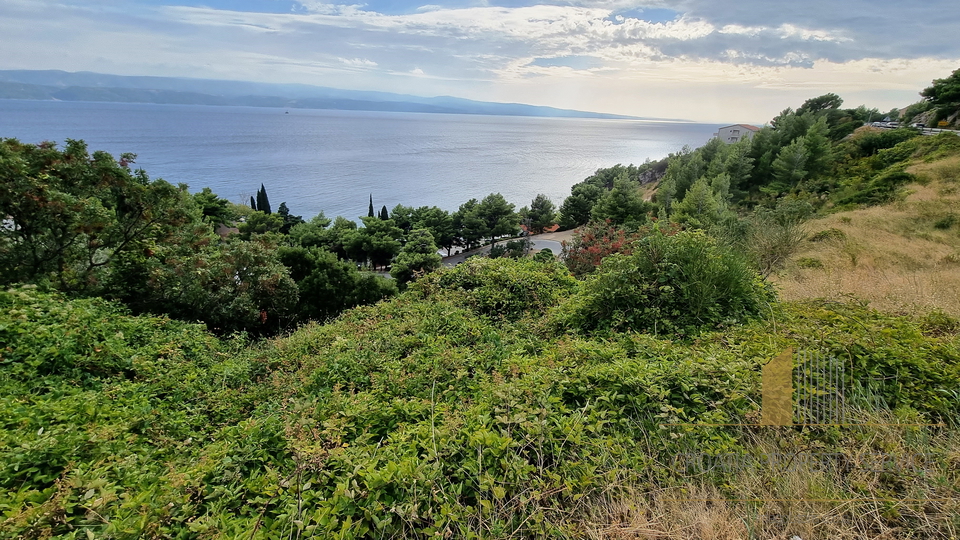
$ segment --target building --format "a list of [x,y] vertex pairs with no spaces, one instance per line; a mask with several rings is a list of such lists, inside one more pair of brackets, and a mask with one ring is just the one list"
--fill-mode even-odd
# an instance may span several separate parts
[[714,136],[726,143],[730,144],[735,143],[743,139],[744,137],[751,138],[760,128],[751,125],[741,124],[737,124],[719,128],[718,132]]

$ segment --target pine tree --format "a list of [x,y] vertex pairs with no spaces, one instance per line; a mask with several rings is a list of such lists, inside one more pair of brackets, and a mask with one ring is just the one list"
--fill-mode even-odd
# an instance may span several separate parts
[[[701,178],[692,185],[685,195],[682,201],[673,201],[672,206],[672,218],[675,222],[703,228],[716,223],[719,221],[722,208],[710,184],[705,178]],[[724,175],[727,183],[730,179]]]
[[368,210],[368,217],[374,217],[376,216],[372,200],[372,195],[371,193],[370,198]]

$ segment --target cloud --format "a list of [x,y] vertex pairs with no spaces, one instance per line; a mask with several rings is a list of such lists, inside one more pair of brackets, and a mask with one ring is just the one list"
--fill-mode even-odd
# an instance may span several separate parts
[[[960,7],[955,0],[931,0],[909,3],[880,0],[806,0],[740,0],[735,4],[710,0],[489,0],[463,0],[427,5],[380,0],[340,4],[318,0],[300,0],[290,12],[258,12],[178,5],[158,6],[158,0],[5,0],[0,6],[0,67],[108,70],[116,73],[201,76],[267,81],[301,82],[350,88],[388,90],[426,95],[449,94],[489,100],[482,92],[498,92],[501,99],[519,102],[524,95],[541,104],[657,116],[691,116],[640,109],[656,106],[650,95],[674,96],[731,87],[729,95],[743,98],[742,108],[759,107],[763,96],[830,88],[884,92],[910,100],[931,78],[946,76],[960,61],[960,45],[953,36],[960,25]],[[643,100],[601,101],[600,95],[621,95],[605,88],[623,87],[647,96]],[[543,90],[549,84],[563,85],[556,92]]]

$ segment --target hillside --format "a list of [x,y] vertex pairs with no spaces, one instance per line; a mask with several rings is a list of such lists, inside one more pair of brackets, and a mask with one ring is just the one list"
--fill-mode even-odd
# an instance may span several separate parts
[[307,85],[256,83],[237,81],[156,77],[141,77],[110,75],[97,73],[32,70],[0,70],[0,99],[16,99],[74,101],[264,107],[429,113],[581,118],[638,119],[627,116],[512,103],[484,102],[446,96],[424,97],[383,92],[357,91]]
[[905,171],[916,176],[917,182],[906,185],[900,199],[887,204],[839,212],[811,220],[804,226],[811,236],[792,259],[787,269],[777,281],[786,299],[821,297],[834,298],[852,295],[870,302],[872,306],[885,311],[914,314],[939,309],[954,316],[960,316],[960,300],[956,293],[960,286],[960,218],[956,211],[960,202],[960,154],[912,160]]
[[[82,141],[31,145],[0,138],[0,266],[0,538],[300,539],[304,538],[891,539],[953,539],[960,535],[960,313],[958,309],[960,136],[866,127],[867,108],[841,109],[840,97],[827,94],[785,111],[751,139],[728,145],[716,140],[656,162],[602,169],[575,186],[559,210],[544,196],[518,211],[498,193],[465,202],[452,214],[435,207],[370,208],[360,225],[344,218],[294,216],[283,202],[274,214],[264,185],[248,205],[232,205],[207,189],[195,194],[129,167],[135,156],[90,152]],[[545,251],[527,258],[522,239],[504,243],[498,257],[472,257],[453,268],[442,267],[437,246],[475,248],[527,228],[544,229],[556,221],[576,229],[560,260]],[[236,234],[217,235],[224,223],[236,224]]]

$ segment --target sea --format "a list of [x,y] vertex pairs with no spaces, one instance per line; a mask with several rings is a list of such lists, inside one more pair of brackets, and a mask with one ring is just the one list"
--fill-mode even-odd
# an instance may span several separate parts
[[188,185],[192,193],[209,186],[217,195],[237,203],[247,203],[263,184],[274,210],[285,201],[293,214],[309,219],[322,211],[330,218],[340,215],[354,220],[367,213],[370,196],[377,210],[384,206],[436,206],[452,212],[469,199],[499,193],[519,208],[528,204],[538,194],[545,194],[559,207],[573,185],[603,167],[661,159],[687,145],[694,147],[704,144],[720,126],[714,124],[626,120],[528,117],[174,105],[9,100],[0,100],[0,138],[15,138],[27,143],[52,141],[62,145],[66,139],[84,139],[90,151],[103,150],[116,156],[128,151],[138,156],[134,166],[144,169],[151,177]]

